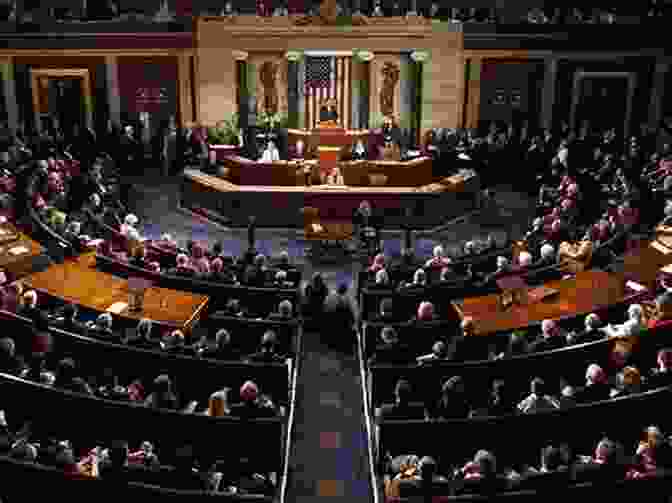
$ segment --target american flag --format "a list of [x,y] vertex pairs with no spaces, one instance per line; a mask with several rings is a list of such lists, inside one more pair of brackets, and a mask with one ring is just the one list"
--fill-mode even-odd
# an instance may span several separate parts
[[338,115],[338,121],[346,128],[351,128],[351,84],[352,58],[348,56],[307,56],[305,67],[305,106],[306,126],[310,129],[316,127],[319,120],[320,109],[324,100],[330,98],[336,99],[336,108]]

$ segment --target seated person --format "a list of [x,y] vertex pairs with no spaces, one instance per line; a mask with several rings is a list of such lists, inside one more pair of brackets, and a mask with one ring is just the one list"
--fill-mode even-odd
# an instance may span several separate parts
[[145,349],[159,349],[160,343],[160,339],[153,336],[153,323],[151,319],[143,318],[138,323],[133,334],[128,335],[126,338],[126,343],[129,344],[136,345]]
[[224,268],[224,263],[221,257],[215,257],[210,263],[210,274],[208,278],[211,281],[233,284],[238,284],[238,282],[234,272],[229,268]]
[[416,270],[413,277],[413,281],[410,283],[404,283],[403,281],[399,288],[399,290],[409,293],[414,292],[420,293],[424,292],[427,286],[427,278],[424,269],[421,268]]
[[387,273],[387,269],[384,268],[379,270],[375,273],[375,279],[373,284],[368,283],[367,287],[369,290],[374,289],[392,289],[393,285],[388,272]]
[[593,252],[593,244],[588,235],[587,235],[578,243],[574,244],[567,242],[560,243],[558,256],[561,264],[566,264],[568,272],[575,273],[586,270],[590,265]]
[[161,339],[159,347],[162,351],[169,353],[180,354],[184,353],[186,340],[184,333],[180,330],[174,330],[169,333],[165,334]]
[[81,222],[75,220],[71,220],[68,224],[63,234],[63,237],[77,248],[81,250],[81,242],[90,236],[84,236],[81,231],[82,230],[82,226]]
[[157,377],[153,382],[153,387],[152,391],[146,399],[144,405],[150,408],[158,409],[179,410],[179,401],[176,394],[173,391],[172,381],[168,375],[162,374]]
[[137,217],[133,214],[129,214],[124,218],[124,222],[120,228],[120,233],[121,235],[133,240],[140,241],[142,237],[136,227],[139,221]]
[[567,335],[567,344],[581,344],[600,340],[606,337],[606,333],[603,332],[602,327],[602,322],[596,313],[592,313],[587,315],[584,321],[585,329],[578,333],[573,332]]
[[672,465],[672,446],[669,440],[657,426],[649,426],[644,432],[644,439],[639,442],[633,461],[633,466],[627,475],[629,479],[640,479],[654,477],[667,473]]
[[608,377],[604,370],[598,364],[592,364],[588,366],[586,373],[586,385],[576,390],[575,399],[577,403],[591,403],[609,399],[611,389],[608,381]]
[[286,250],[282,250],[279,255],[278,259],[278,263],[276,264],[276,268],[287,272],[295,269],[294,265],[290,262],[290,258],[289,254]]
[[541,490],[552,486],[565,487],[569,482],[570,475],[569,464],[569,452],[564,448],[560,448],[552,446],[548,446],[542,450],[540,468],[538,469],[531,467],[522,475],[518,489],[521,490]]
[[421,356],[417,357],[416,361],[420,364],[424,364],[437,363],[442,361],[446,361],[448,356],[448,348],[445,342],[441,341],[436,341],[432,348],[432,352],[426,355]]
[[[275,313],[271,313],[268,317],[269,320],[280,321],[289,321],[293,320],[293,306],[290,300],[282,300],[278,305],[278,311]],[[278,272],[284,272],[283,270]]]
[[253,265],[249,265],[246,269],[243,278],[243,284],[247,286],[260,287],[268,286],[269,280],[269,271],[266,265],[266,258],[262,253],[255,256]]
[[383,404],[380,408],[377,415],[379,421],[397,419],[395,420],[410,419],[425,419],[426,415],[425,407],[420,403],[410,402],[413,397],[411,387],[409,382],[405,380],[399,380],[395,387],[395,404]]
[[248,317],[248,313],[241,305],[239,299],[229,299],[226,304],[224,310],[217,312],[217,313],[225,316],[238,317]]
[[566,338],[562,330],[558,325],[556,321],[547,319],[542,321],[542,334],[529,345],[528,351],[531,353],[536,353],[558,349],[564,346]]
[[434,304],[428,301],[424,301],[419,304],[418,309],[416,315],[412,321],[419,322],[430,322],[438,320],[438,315],[435,313]]
[[626,465],[623,453],[623,449],[621,445],[607,438],[603,438],[599,443],[592,457],[583,457],[581,462],[575,464],[572,468],[572,481],[575,483],[587,482],[613,484],[614,481],[624,480],[626,470]]
[[533,267],[536,268],[548,267],[556,264],[556,254],[553,245],[549,243],[546,243],[541,246],[540,251],[541,259],[535,263]]
[[38,300],[38,296],[36,290],[28,290],[22,294],[21,299],[21,303],[18,307],[17,314],[26,318],[33,320],[39,315],[40,311],[37,306]]
[[523,332],[515,332],[510,335],[506,351],[498,354],[494,356],[494,359],[509,358],[517,356],[521,356],[529,352],[528,344],[526,338],[526,334]]
[[75,304],[69,303],[62,308],[61,316],[56,317],[53,323],[55,327],[62,329],[66,331],[85,335],[87,331],[86,325],[84,323],[77,320],[78,308]]
[[168,270],[167,273],[168,275],[188,277],[193,277],[196,275],[196,271],[191,267],[190,263],[189,258],[186,254],[181,253],[176,256],[176,267]]
[[271,417],[277,416],[276,408],[272,402],[268,397],[261,395],[258,386],[252,381],[247,381],[240,387],[240,396],[241,402],[231,406],[231,415],[239,417],[252,419],[256,418]]
[[623,370],[616,375],[616,386],[611,390],[610,397],[615,398],[640,393],[642,390],[642,381],[640,372],[636,367],[630,366],[626,366]]
[[0,338],[0,372],[15,375],[20,375],[27,368],[22,358],[16,354],[16,348],[14,340],[8,337]]
[[407,321],[403,314],[396,312],[393,307],[393,298],[385,298],[381,300],[378,313],[372,316],[372,322],[382,322],[391,323]]
[[371,265],[368,269],[369,272],[375,274],[386,267],[386,258],[384,254],[380,253],[375,256]]
[[210,262],[207,256],[207,251],[204,246],[199,243],[194,243],[192,247],[191,254],[191,263],[197,274],[202,277],[207,277],[210,273]]
[[132,248],[131,255],[128,262],[129,264],[142,269],[149,269],[149,261],[146,260],[146,250],[144,245],[139,245]]
[[75,361],[71,358],[65,358],[59,362],[54,383],[55,388],[91,395],[93,392],[89,384],[81,377],[77,371]]
[[460,376],[453,376],[443,383],[441,391],[441,396],[438,401],[430,412],[433,419],[466,419],[469,415],[471,409],[463,380]]
[[129,450],[127,441],[114,441],[108,450],[107,456],[99,461],[98,466],[99,477],[105,480],[110,480],[125,484],[127,482],[131,482],[152,483],[151,473],[144,464],[129,462]]
[[280,155],[278,149],[273,141],[269,141],[259,161],[263,163],[268,163],[280,161]]
[[295,286],[291,282],[287,281],[287,271],[281,269],[281,270],[276,271],[274,281],[272,285],[273,287],[283,289],[290,289]]
[[115,334],[112,328],[113,324],[113,319],[111,313],[102,313],[96,318],[95,322],[89,322],[87,325],[87,335],[104,339],[109,339],[114,338]]
[[196,355],[205,358],[223,360],[234,361],[240,359],[240,353],[233,347],[230,334],[227,330],[222,328],[216,331],[209,331],[202,342],[198,346],[196,350]]
[[285,362],[285,357],[278,352],[278,342],[276,332],[269,330],[263,334],[259,351],[250,355],[245,360],[249,362],[280,363]]
[[560,402],[555,398],[549,395],[546,384],[541,378],[536,378],[531,381],[530,394],[518,404],[518,411],[524,414],[534,413],[539,411],[556,409],[560,408]]
[[507,477],[501,474],[497,473],[495,456],[487,451],[482,450],[477,452],[473,462],[467,464],[460,472],[461,477],[455,487],[455,495],[468,494],[474,494],[493,495],[497,493],[506,491],[511,489],[512,483]]
[[496,260],[497,266],[495,271],[486,275],[482,283],[483,286],[487,285],[492,283],[502,276],[512,273],[513,269],[510,264],[508,258],[502,256],[498,256]]
[[672,349],[665,348],[660,350],[657,355],[657,367],[651,370],[650,374],[646,381],[648,389],[653,389],[668,386],[672,383]]
[[532,255],[529,252],[525,251],[521,251],[518,256],[518,263],[519,267],[523,269],[527,269],[532,265],[533,259]]
[[441,245],[437,245],[433,250],[433,257],[426,262],[425,267],[432,268],[441,269],[450,265],[451,263],[450,258],[446,257],[444,249]]
[[666,291],[657,297],[655,303],[656,307],[654,315],[649,320],[647,325],[649,329],[653,329],[659,327],[661,328],[668,325],[672,322],[672,292]]
[[492,384],[492,388],[485,413],[486,416],[494,417],[513,414],[512,413],[516,410],[518,397],[510,385],[501,379],[495,379]]
[[451,361],[459,362],[485,360],[487,356],[484,352],[484,346],[481,340],[475,336],[475,323],[473,317],[465,317],[460,324],[461,332],[453,337],[450,342],[447,349],[447,359]]
[[410,363],[413,359],[409,351],[409,346],[401,342],[396,330],[392,327],[386,326],[381,331],[380,337],[383,343],[376,345],[374,354],[369,360],[369,365],[384,364],[401,364]]

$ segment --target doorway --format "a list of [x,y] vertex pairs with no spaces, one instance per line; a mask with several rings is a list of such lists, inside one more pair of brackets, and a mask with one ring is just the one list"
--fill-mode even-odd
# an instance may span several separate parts
[[68,136],[76,126],[92,128],[93,124],[91,87],[89,71],[85,69],[31,69],[31,80],[35,125],[37,131],[59,129]]

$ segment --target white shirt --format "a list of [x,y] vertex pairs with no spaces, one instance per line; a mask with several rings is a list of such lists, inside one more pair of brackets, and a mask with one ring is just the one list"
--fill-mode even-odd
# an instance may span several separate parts
[[261,162],[273,162],[278,161],[280,160],[278,148],[272,148],[274,149],[267,148],[263,153],[262,155]]

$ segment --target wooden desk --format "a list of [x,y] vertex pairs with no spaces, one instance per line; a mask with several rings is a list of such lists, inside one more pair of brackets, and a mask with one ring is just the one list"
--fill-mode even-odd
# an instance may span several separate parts
[[[344,241],[349,240],[353,237],[354,227],[351,222],[333,222],[317,220],[305,225],[305,240],[330,241]],[[322,230],[319,232],[314,231],[312,227],[313,224],[318,224],[322,226]]]
[[[8,281],[12,281],[25,275],[32,272],[33,260],[44,253],[44,248],[29,237],[21,233],[12,225],[8,223],[0,224],[0,231],[8,233],[17,237],[15,240],[10,241],[0,242],[0,268],[5,270]],[[27,251],[15,254],[10,251],[17,248],[25,248]]]
[[577,274],[575,279],[553,281],[546,284],[545,286],[559,290],[559,293],[540,302],[520,306],[514,305],[504,311],[500,311],[498,294],[464,299],[451,303],[460,318],[474,317],[477,334],[486,334],[523,328],[533,323],[548,319],[555,319],[575,314],[586,314],[606,306],[622,301],[624,297],[624,283],[622,277],[599,271],[585,271]]
[[[28,276],[24,279],[25,283],[36,290],[95,311],[105,311],[116,302],[128,303],[128,281],[115,276],[97,271],[94,267],[95,258],[94,254],[89,253],[60,264],[53,265],[45,271]],[[126,308],[119,316],[136,320],[148,318],[163,325],[188,331],[198,319],[209,301],[208,296],[154,287],[149,287],[145,294],[143,311],[131,312]]]
[[665,253],[665,247],[661,242],[659,247],[654,247],[650,241],[642,241],[639,246],[624,256],[624,260],[622,272],[625,278],[638,282],[650,289],[655,289],[656,279],[660,268],[672,263],[672,248],[669,253]]

